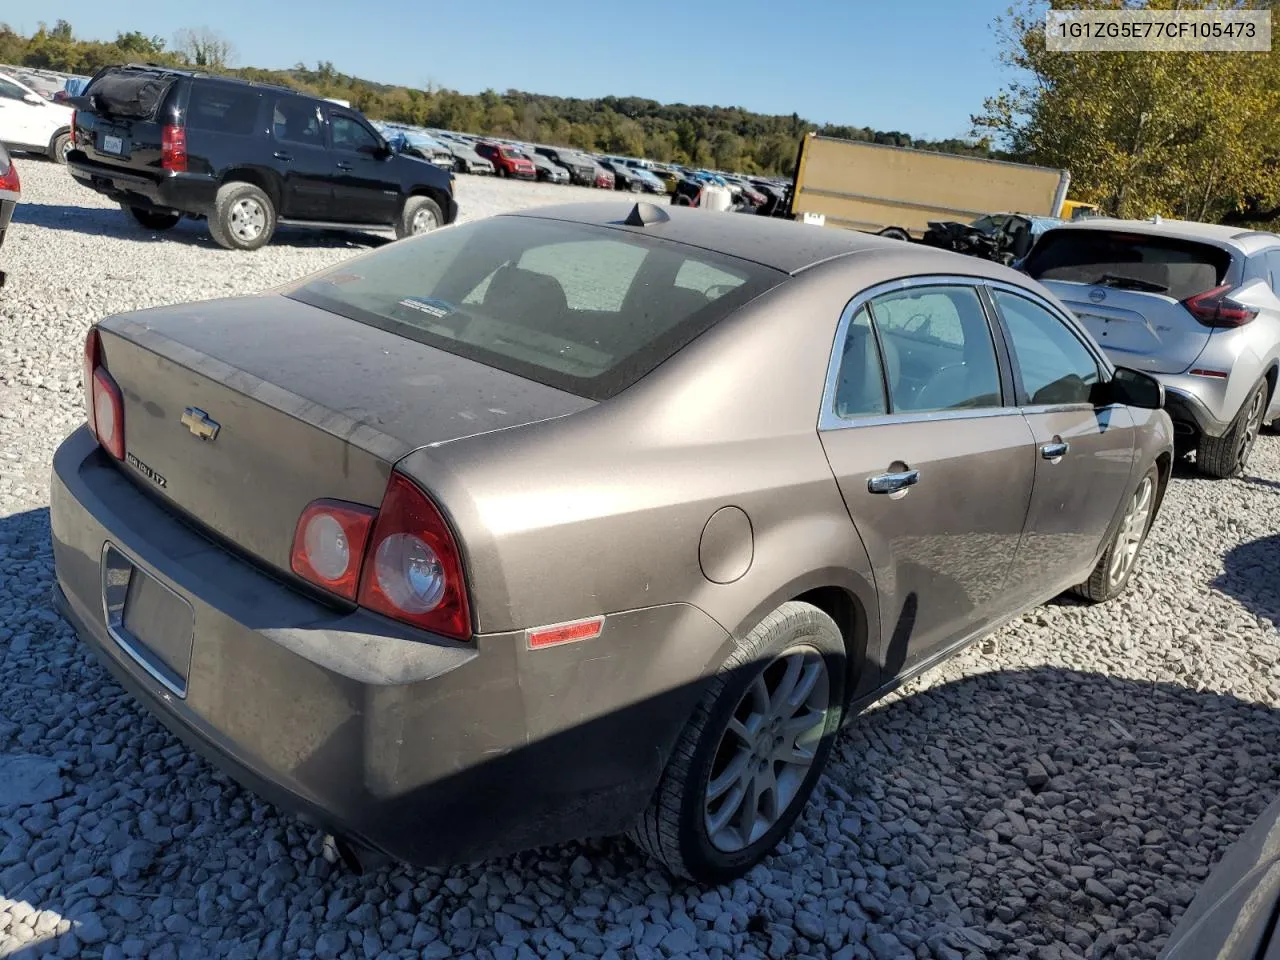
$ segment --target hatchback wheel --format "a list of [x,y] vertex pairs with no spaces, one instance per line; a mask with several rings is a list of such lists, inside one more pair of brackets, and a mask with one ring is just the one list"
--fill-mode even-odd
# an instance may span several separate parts
[[704,883],[721,884],[741,875],[765,857],[786,834],[804,806],[827,761],[843,712],[846,667],[844,647],[838,627],[828,615],[808,604],[793,601],[782,605],[752,631],[715,677],[673,751],[651,803],[629,836],[643,849],[675,873]]
[[255,184],[234,180],[221,186],[216,195],[214,212],[209,218],[210,233],[216,243],[225,248],[236,250],[256,250],[270,241],[276,227],[276,212],[268,195]]
[[1119,526],[1088,580],[1071,591],[1080,598],[1096,603],[1111,600],[1124,591],[1135,568],[1137,559],[1155,516],[1159,492],[1159,475],[1157,469],[1153,464],[1128,500]]
[[1197,449],[1197,468],[1203,473],[1216,478],[1227,478],[1235,476],[1243,472],[1262,426],[1268,403],[1268,385],[1265,378],[1255,386],[1227,431],[1220,437],[1201,436]]

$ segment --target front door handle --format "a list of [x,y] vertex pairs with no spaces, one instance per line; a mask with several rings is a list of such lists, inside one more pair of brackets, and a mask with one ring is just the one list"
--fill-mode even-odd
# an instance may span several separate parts
[[1062,441],[1056,441],[1043,445],[1040,449],[1041,458],[1052,462],[1056,462],[1060,460],[1069,452],[1070,446],[1068,442]]
[[350,171],[352,168],[351,164],[345,161],[339,161],[336,165],[338,169],[346,171]]
[[891,494],[903,491],[919,482],[919,470],[908,470],[903,472],[888,473],[869,478],[867,482],[868,492],[878,494]]
[[290,161],[292,158],[291,154],[285,151],[277,151],[273,153],[273,157],[282,161]]

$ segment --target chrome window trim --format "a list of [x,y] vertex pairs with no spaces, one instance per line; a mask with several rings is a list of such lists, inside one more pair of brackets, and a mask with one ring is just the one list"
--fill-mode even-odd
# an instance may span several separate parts
[[[818,431],[832,431],[852,428],[940,420],[974,419],[1001,416],[1021,416],[1021,410],[1016,406],[882,414],[866,414],[849,418],[840,417],[835,411],[835,399],[844,345],[852,319],[861,308],[877,297],[918,287],[961,286],[972,288],[981,300],[980,288],[994,283],[982,277],[946,274],[934,274],[894,279],[866,288],[847,303],[839,320],[829,358],[818,423]],[[998,364],[999,356],[992,332],[993,350]],[[1006,285],[1012,292],[1020,289],[1015,285]],[[998,322],[998,318],[988,317],[988,323]]]

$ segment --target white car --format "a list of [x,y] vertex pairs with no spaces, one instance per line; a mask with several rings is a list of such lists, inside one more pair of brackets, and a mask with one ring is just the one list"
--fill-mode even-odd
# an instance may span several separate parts
[[67,105],[51,102],[9,75],[0,73],[0,142],[12,150],[42,153],[55,162],[64,163],[71,146],[70,132],[74,110]]

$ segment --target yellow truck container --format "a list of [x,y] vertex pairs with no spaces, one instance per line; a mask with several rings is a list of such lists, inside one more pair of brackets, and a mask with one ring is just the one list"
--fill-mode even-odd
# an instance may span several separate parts
[[930,221],[970,222],[993,212],[1013,212],[1056,218],[1067,196],[1070,179],[1069,171],[981,158],[839,139],[808,134],[801,143],[793,185],[791,213],[795,219],[869,232],[903,231],[915,238],[923,235]]

